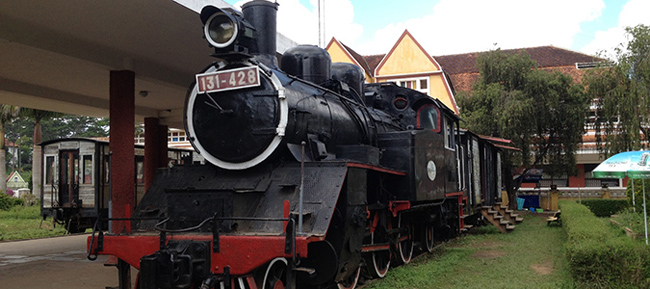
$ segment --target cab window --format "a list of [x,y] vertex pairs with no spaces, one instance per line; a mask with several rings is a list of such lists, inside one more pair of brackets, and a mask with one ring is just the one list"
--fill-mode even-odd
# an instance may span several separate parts
[[436,132],[440,132],[440,114],[439,110],[435,105],[431,104],[426,104],[418,109],[417,116],[417,128],[422,129],[430,129]]
[[445,146],[446,148],[454,150],[455,148],[455,125],[454,121],[449,118],[445,117]]

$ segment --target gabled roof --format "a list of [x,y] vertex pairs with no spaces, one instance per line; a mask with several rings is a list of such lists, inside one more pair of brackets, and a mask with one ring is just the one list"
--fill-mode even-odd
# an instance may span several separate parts
[[377,77],[378,73],[391,57],[391,56],[400,45],[405,38],[410,38],[414,43],[421,51],[426,58],[433,64],[437,71],[441,70],[440,64],[432,57],[426,51],[416,39],[407,31],[406,29],[397,41],[396,41],[394,45],[388,53],[383,57],[374,70],[374,75]]
[[6,182],[9,183],[20,184],[24,184],[26,183],[22,177],[17,171],[13,171],[13,172],[7,176]]
[[349,47],[341,42],[339,42],[342,46],[357,62],[366,72],[366,73],[372,77],[374,77],[374,70],[370,68],[370,67],[365,58]]

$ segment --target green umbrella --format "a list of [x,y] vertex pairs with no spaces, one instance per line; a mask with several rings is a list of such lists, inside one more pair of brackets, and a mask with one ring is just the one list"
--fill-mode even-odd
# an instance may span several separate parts
[[624,178],[632,167],[635,162],[638,163],[641,158],[643,151],[631,151],[619,153],[609,158],[604,161],[593,170],[593,174],[595,178]]
[[630,165],[630,167],[627,172],[628,177],[634,179],[650,179],[650,151],[639,151],[639,156],[634,159]]
[[[632,179],[643,179],[643,201],[644,215],[645,233],[646,245],[648,245],[647,212],[646,210],[645,189],[645,179],[650,179],[650,151],[630,151],[616,154],[606,160],[594,169],[593,174],[595,178],[623,178],[627,176]],[[634,192],[633,195],[633,203],[634,201]]]

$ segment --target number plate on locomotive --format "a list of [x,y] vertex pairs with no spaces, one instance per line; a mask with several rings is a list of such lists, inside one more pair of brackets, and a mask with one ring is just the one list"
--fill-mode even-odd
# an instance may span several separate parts
[[205,93],[223,91],[259,86],[260,84],[259,68],[255,66],[256,67],[248,67],[229,70],[206,73],[196,75],[197,88],[199,93]]

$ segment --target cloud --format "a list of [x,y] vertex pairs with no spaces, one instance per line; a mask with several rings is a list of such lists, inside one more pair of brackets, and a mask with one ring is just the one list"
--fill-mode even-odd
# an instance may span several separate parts
[[[364,30],[360,24],[354,22],[354,8],[350,0],[327,0],[324,11],[325,34],[324,39],[326,45],[332,37],[336,37],[340,41],[349,45],[357,45],[357,40],[362,34]],[[317,6],[317,0],[309,0],[312,5]]]
[[[383,15],[376,16],[385,18],[385,25],[375,30],[374,27],[364,27],[355,22],[354,13],[380,13],[380,9],[374,12],[354,10],[351,0],[320,0],[325,2],[324,20],[325,45],[333,36],[363,55],[387,53],[406,29],[417,39],[427,52],[433,55],[444,55],[483,51],[498,47],[504,49],[551,45],[568,48],[572,46],[574,37],[581,32],[580,24],[599,18],[605,8],[604,0],[553,0],[541,1],[499,0],[490,1],[480,0],[442,0],[436,5],[411,7],[431,12],[424,16],[399,22],[391,21],[391,17]],[[317,0],[309,0],[310,7],[306,7],[298,0],[276,0],[280,4],[278,12],[278,31],[299,44],[319,44]],[[630,13],[629,19],[641,19],[643,11],[650,11],[639,7],[623,13]],[[636,6],[647,5],[644,0],[632,0],[626,7],[630,6],[632,2],[640,2]],[[372,37],[360,37],[368,31],[375,31]],[[597,32],[597,37],[608,38],[604,32]],[[387,13],[409,13],[408,9],[401,11],[390,11]],[[246,1],[241,1],[233,5],[238,8]]]
[[427,52],[433,55],[446,55],[489,50],[498,47],[505,49],[546,45],[552,45],[560,47],[570,47],[576,34],[580,33],[580,23],[594,20],[600,16],[605,6],[602,0],[584,0],[566,1],[560,0],[538,1],[505,0],[497,1],[471,0],[443,0],[433,7],[432,13],[423,17],[398,23],[390,23],[376,32],[371,42],[361,44],[358,52],[366,54],[386,53],[406,28],[417,39]]
[[[312,7],[308,8],[301,4],[299,0],[276,0],[279,4],[277,30],[289,38],[300,44],[307,44],[318,45],[319,41],[318,12],[317,8],[318,4],[318,0],[309,0]],[[363,27],[359,24],[354,22],[354,9],[350,0],[327,0],[324,10],[325,25],[321,27],[321,31],[325,33],[324,42],[325,46],[333,36],[342,41],[351,45],[358,39],[363,32]],[[241,9],[241,5],[247,1],[241,1],[234,4],[236,8]]]
[[650,19],[648,16],[648,11],[650,11],[650,1],[644,0],[632,0],[625,4],[619,16],[618,25],[605,31],[598,31],[595,35],[594,40],[585,46],[582,50],[587,53],[594,54],[599,52],[603,52],[605,57],[614,58],[614,49],[621,44],[627,43],[628,39],[626,40],[625,27],[632,27],[641,24],[650,25]]

